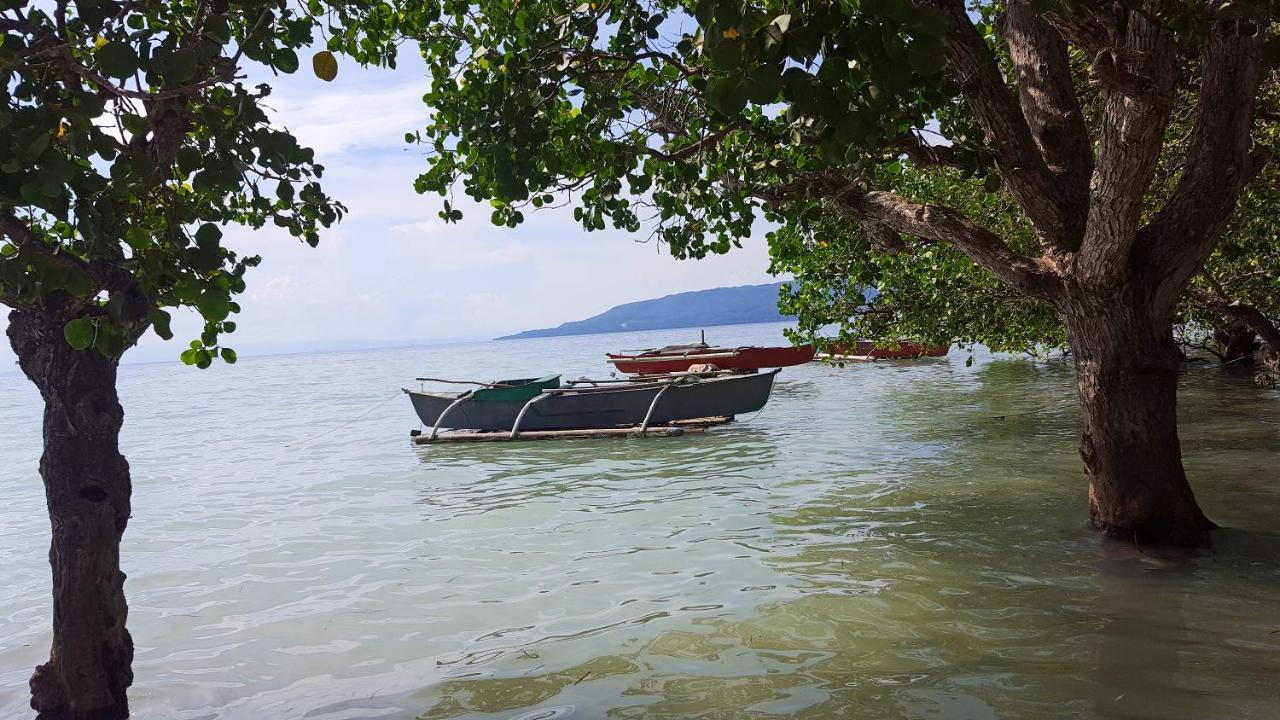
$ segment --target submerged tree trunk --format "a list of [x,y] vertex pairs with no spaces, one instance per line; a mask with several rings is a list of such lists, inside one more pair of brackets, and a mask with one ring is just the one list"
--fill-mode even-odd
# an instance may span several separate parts
[[1149,317],[1147,304],[1113,299],[1109,302],[1081,298],[1064,314],[1077,371],[1078,390],[1085,424],[1080,452],[1089,482],[1090,519],[1093,526],[1109,537],[1141,544],[1199,546],[1209,544],[1208,531],[1216,527],[1199,508],[1182,466],[1176,415],[1176,391],[1181,358],[1173,338],[1170,319]]
[[129,716],[126,692],[132,681],[133,644],[126,627],[127,609],[119,560],[119,543],[130,514],[131,486],[128,463],[118,450],[118,436],[124,417],[116,392],[117,362],[94,352],[77,352],[63,339],[62,320],[16,309],[10,316],[9,338],[25,374],[39,389],[44,401],[44,451],[40,463],[52,528],[50,559],[53,581],[53,640],[49,661],[37,668],[31,679],[32,706],[44,720],[113,720]]
[[1257,335],[1245,322],[1234,320],[1225,327],[1214,332],[1222,346],[1222,361],[1225,366],[1245,371],[1251,371],[1255,354],[1258,348]]

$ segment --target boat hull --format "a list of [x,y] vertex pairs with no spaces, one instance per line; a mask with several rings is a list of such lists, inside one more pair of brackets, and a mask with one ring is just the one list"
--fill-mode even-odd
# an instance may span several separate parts
[[691,366],[708,364],[724,370],[741,370],[784,367],[808,363],[814,358],[815,350],[813,346],[806,345],[798,347],[782,347],[770,348],[756,347],[699,349],[677,354],[661,353],[635,355],[607,354],[608,361],[621,372],[631,374],[655,374],[687,372]]
[[949,345],[931,346],[905,342],[895,346],[879,345],[871,341],[859,341],[852,346],[838,345],[831,347],[829,352],[818,354],[819,359],[844,360],[881,360],[914,359],[928,357],[943,357],[949,352]]
[[[656,395],[663,387],[667,388],[653,410],[650,425],[708,417],[740,415],[761,410],[768,400],[777,371],[700,379],[686,383],[642,382],[634,385],[589,387],[551,394],[531,404],[520,422],[520,430],[565,430],[635,426],[643,422]],[[474,402],[465,399],[446,415],[441,428],[489,431],[510,431],[526,402]],[[441,414],[458,398],[458,394],[406,391],[420,420],[427,426],[434,427]]]

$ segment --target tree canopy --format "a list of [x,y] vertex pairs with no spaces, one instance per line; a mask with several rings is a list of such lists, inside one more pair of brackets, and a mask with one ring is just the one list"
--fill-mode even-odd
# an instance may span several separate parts
[[[517,227],[528,209],[568,202],[585,230],[648,228],[680,258],[727,251],[769,220],[776,267],[800,268],[821,279],[794,302],[825,308],[827,322],[860,312],[855,286],[881,283],[897,329],[936,339],[982,339],[1003,348],[1045,340],[1071,346],[1085,419],[1082,447],[1093,525],[1116,538],[1202,544],[1213,525],[1197,507],[1180,461],[1175,412],[1179,356],[1171,328],[1194,278],[1203,274],[1241,195],[1271,160],[1258,105],[1273,94],[1280,51],[1273,0],[999,0],[968,5],[962,0],[605,0],[579,3],[485,0],[425,5],[418,35],[431,75],[431,121],[413,140],[426,144],[429,162],[417,189],[445,196],[441,217],[457,221],[456,189],[492,206],[492,222]],[[865,312],[859,321],[873,329],[889,315]]]
[[[796,339],[810,340],[836,334],[839,342],[868,337],[937,342],[982,343],[1001,351],[1041,353],[1068,348],[1064,326],[1048,304],[1014,293],[951,246],[936,245],[920,253],[878,253],[856,224],[840,217],[825,217],[803,232],[789,225],[771,234],[772,270],[795,277],[780,298],[783,311],[799,316]],[[1221,241],[1185,293],[1177,317],[1179,339],[1187,348],[1208,350],[1227,362],[1240,362],[1227,351],[1236,327],[1250,341],[1255,335],[1262,338],[1264,363],[1276,370],[1280,336],[1280,177],[1270,163],[1243,193]],[[902,166],[915,197],[960,209],[968,215],[983,217],[986,225],[1024,251],[1035,242],[1011,196],[1001,191],[990,191],[981,178],[906,163]],[[1170,127],[1171,138],[1162,158],[1166,181],[1174,177],[1187,127]],[[1279,115],[1265,111],[1257,138],[1273,154],[1280,150],[1276,140]],[[865,287],[878,289],[869,301],[863,294]],[[1244,350],[1251,354],[1254,349],[1246,342]]]
[[[0,302],[16,309],[48,313],[62,321],[67,343],[117,358],[149,328],[168,339],[171,307],[193,307],[203,319],[203,331],[182,355],[185,362],[206,368],[218,357],[233,363],[236,355],[221,338],[235,329],[236,296],[245,289],[244,273],[260,259],[231,252],[222,241],[222,226],[236,224],[256,228],[270,223],[313,245],[345,210],[319,184],[324,168],[288,131],[272,125],[266,106],[270,85],[248,83],[242,69],[255,65],[274,75],[299,71],[300,54],[323,33],[332,49],[349,53],[363,62],[394,63],[395,46],[383,31],[390,8],[380,3],[306,3],[300,7],[284,1],[84,2],[28,3],[0,1],[0,230]],[[327,49],[313,60],[316,74],[333,80],[337,61]]]
[[324,168],[288,131],[272,125],[268,111],[269,83],[249,83],[246,73],[289,74],[301,68],[299,53],[322,37],[327,48],[312,55],[311,68],[321,79],[334,80],[337,70],[336,50],[364,63],[394,63],[393,7],[377,1],[319,2],[204,0],[54,0],[40,3],[0,0],[0,303],[11,308],[7,333],[21,368],[44,397],[44,452],[39,466],[51,517],[53,640],[49,659],[31,676],[32,704],[41,717],[92,720],[127,718],[133,653],[118,548],[131,514],[132,479],[118,443],[123,414],[115,387],[118,360],[149,328],[168,339],[172,308],[193,308],[203,320],[203,330],[182,354],[183,361],[201,368],[237,359],[223,337],[235,330],[236,296],[245,290],[245,274],[259,259],[234,253],[224,242],[222,227],[276,225],[313,246],[344,211],[319,185]]
[[[560,202],[568,192],[585,230],[651,228],[680,257],[727,251],[768,217],[791,234],[810,234],[831,218],[824,205],[863,227],[879,249],[897,248],[899,231],[928,242],[945,241],[1020,293],[1043,297],[1043,272],[1031,258],[1051,258],[1084,250],[1089,212],[1106,212],[1097,222],[1150,220],[1146,236],[1180,235],[1226,222],[1238,186],[1211,193],[1206,176],[1224,172],[1201,155],[1171,174],[1167,197],[1204,193],[1204,219],[1185,228],[1140,197],[1107,204],[1088,202],[1096,150],[1113,156],[1102,190],[1150,184],[1175,104],[1180,127],[1203,139],[1212,128],[1232,129],[1237,145],[1251,141],[1236,128],[1248,120],[1259,77],[1228,76],[1231,54],[1263,56],[1273,65],[1278,47],[1266,3],[1172,2],[1127,20],[1130,10],[1092,2],[992,3],[971,18],[960,2],[661,2],[541,3],[493,2],[430,5],[422,46],[432,73],[432,122],[418,138],[430,147],[430,167],[418,180],[419,191],[451,194],[458,185],[475,199],[492,203],[494,223],[516,226],[528,208]],[[986,190],[1006,189],[1034,243],[996,233],[952,207],[920,205],[920,174],[902,172],[907,164],[980,178]],[[1122,128],[1106,119],[1108,97],[1140,92],[1169,97],[1134,118],[1152,121],[1150,130],[1121,137]],[[1150,32],[1161,35],[1161,67],[1135,67],[1116,34]],[[1200,78],[1234,82],[1231,99],[1245,107],[1234,114],[1200,101]],[[1194,247],[1177,269],[1175,286],[1194,275],[1212,243]],[[1104,279],[1110,265],[1086,251],[1072,258]],[[1231,183],[1242,187],[1258,168],[1240,168]],[[456,221],[462,212],[446,199],[441,217]],[[1230,25],[1232,40],[1210,41]],[[1135,162],[1119,163],[1122,147]],[[1202,75],[1219,68],[1223,78]]]

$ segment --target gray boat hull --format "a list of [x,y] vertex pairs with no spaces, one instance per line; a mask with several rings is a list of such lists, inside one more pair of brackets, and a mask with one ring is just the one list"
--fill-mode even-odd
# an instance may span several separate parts
[[[658,392],[667,387],[653,409],[650,425],[707,417],[739,415],[758,411],[767,403],[777,371],[707,378],[680,384],[653,382],[582,388],[548,395],[530,405],[520,423],[520,430],[559,430],[624,427],[642,424]],[[510,431],[524,406],[524,402],[485,402],[466,399],[450,410],[441,424],[441,428],[489,431]],[[459,398],[461,394],[406,391],[423,425],[434,427],[441,414]]]

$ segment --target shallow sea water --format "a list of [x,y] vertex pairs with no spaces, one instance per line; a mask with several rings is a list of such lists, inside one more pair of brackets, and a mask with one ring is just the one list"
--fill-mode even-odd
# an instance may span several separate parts
[[[137,657],[131,700],[135,718],[479,719],[624,718],[1200,719],[1280,717],[1280,395],[1205,366],[1187,369],[1181,403],[1186,464],[1204,508],[1226,528],[1206,555],[1180,558],[1101,541],[1084,528],[1085,489],[1075,450],[1079,423],[1067,364],[982,355],[968,368],[962,351],[940,360],[788,368],[763,413],[698,437],[416,447],[406,433],[418,424],[399,388],[419,375],[489,379],[524,372],[605,375],[604,351],[689,340],[691,331],[665,331],[394,350],[251,358],[204,373],[175,364],[125,366],[119,382],[127,416],[123,444],[133,468],[136,500],[123,551]],[[48,528],[38,476],[40,406],[34,389],[16,373],[0,376],[0,717],[27,718],[25,681],[49,649]],[[709,339],[723,343],[779,341],[781,325],[712,328]],[[383,402],[367,416],[320,436]]]

